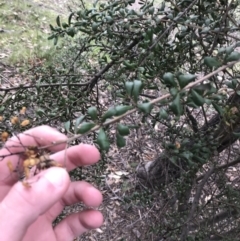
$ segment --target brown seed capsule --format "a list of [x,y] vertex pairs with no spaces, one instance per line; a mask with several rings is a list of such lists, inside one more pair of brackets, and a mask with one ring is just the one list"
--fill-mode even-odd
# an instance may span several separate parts
[[0,116],[0,121],[4,120],[3,119],[3,116]]
[[23,127],[24,127],[30,124],[30,121],[27,119],[26,119],[22,121],[20,125]]
[[176,148],[179,149],[180,149],[181,145],[177,140],[175,143]]
[[24,115],[26,112],[26,107],[22,107],[21,111],[20,109],[20,114]]
[[15,116],[11,118],[11,123],[13,124],[17,124],[19,120],[17,116]]
[[10,135],[6,132],[3,132],[1,135],[1,140],[4,142],[6,142],[9,136]]
[[11,161],[9,161],[8,160],[7,165],[11,173],[15,170],[14,169],[13,165]]

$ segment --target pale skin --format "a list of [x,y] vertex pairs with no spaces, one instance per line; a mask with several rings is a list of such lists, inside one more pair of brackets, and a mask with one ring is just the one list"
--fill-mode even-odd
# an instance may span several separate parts
[[[82,144],[68,148],[67,151],[64,143],[50,148],[54,153],[50,158],[65,166],[67,170],[60,167],[52,167],[41,172],[28,180],[30,187],[28,188],[21,182],[17,180],[16,175],[9,175],[9,168],[7,163],[10,159],[15,169],[19,162],[19,155],[7,157],[0,161],[0,233],[1,241],[71,241],[76,237],[89,230],[100,227],[103,222],[103,215],[98,211],[90,208],[78,213],[71,214],[62,220],[57,226],[53,228],[52,223],[61,212],[65,206],[77,203],[82,202],[88,207],[98,207],[102,201],[102,194],[89,183],[82,181],[71,182],[67,171],[72,170],[78,166],[84,166],[93,164],[100,160],[100,154],[96,147],[90,145]],[[40,126],[27,131],[28,135],[20,135],[19,139],[15,137],[5,144],[11,149],[11,152],[21,151],[18,143],[20,138],[23,146],[44,146],[54,141],[65,140],[66,136],[47,126]],[[4,147],[0,152],[0,157],[8,152]],[[39,138],[33,138],[34,136]]]

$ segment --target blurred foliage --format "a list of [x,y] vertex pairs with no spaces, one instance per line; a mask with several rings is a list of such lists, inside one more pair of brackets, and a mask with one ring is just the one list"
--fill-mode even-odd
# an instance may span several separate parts
[[[12,88],[2,89],[0,114],[3,118],[0,127],[2,132],[11,132],[16,128],[16,124],[8,121],[14,116],[18,116],[21,109],[26,106],[25,118],[30,121],[27,127],[45,124],[64,127],[66,132],[75,134],[74,140],[84,134],[93,138],[101,149],[107,151],[111,148],[110,144],[114,139],[119,148],[126,145],[125,137],[130,133],[131,126],[123,122],[115,126],[126,115],[138,112],[137,118],[147,125],[146,130],[157,141],[164,151],[155,162],[157,168],[147,169],[147,177],[159,177],[159,162],[161,166],[161,176],[156,184],[162,188],[161,195],[163,206],[168,202],[172,203],[165,212],[161,213],[157,229],[153,229],[159,239],[172,240],[234,240],[240,233],[238,225],[240,208],[239,189],[230,182],[221,182],[226,176],[227,167],[239,164],[230,146],[240,137],[239,94],[239,46],[238,1],[182,0],[163,1],[157,4],[151,1],[139,0],[140,8],[135,10],[131,6],[135,0],[109,1],[96,1],[92,6],[81,4],[69,14],[68,21],[63,21],[58,15],[55,25],[50,25],[51,31],[49,38],[56,45],[59,52],[54,58],[53,63],[31,69],[32,79],[29,84]],[[227,160],[220,162],[220,153],[227,148],[229,154]],[[104,93],[108,94],[107,98],[115,105],[108,106],[108,101],[103,101]],[[170,200],[167,194],[170,190],[175,193],[174,198]],[[116,127],[115,137],[109,130]],[[156,126],[161,126],[161,131],[154,131]],[[137,198],[147,195],[137,194]]]

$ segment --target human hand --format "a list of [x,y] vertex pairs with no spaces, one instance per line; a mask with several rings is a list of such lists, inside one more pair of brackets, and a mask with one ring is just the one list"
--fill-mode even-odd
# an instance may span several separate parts
[[[103,221],[103,216],[99,211],[93,210],[85,210],[78,213],[71,214],[61,221],[57,226],[53,228],[52,223],[61,212],[65,206],[80,202],[81,201],[87,206],[96,207],[100,205],[102,201],[102,196],[100,192],[88,183],[81,181],[71,182],[68,174],[64,168],[53,167],[43,171],[28,180],[31,186],[28,188],[18,181],[14,175],[9,175],[10,171],[6,163],[10,160],[16,169],[19,162],[19,155],[14,155],[9,157],[5,157],[0,163],[0,241],[69,241],[87,231],[101,226]],[[65,144],[60,144],[48,148],[55,153],[50,158],[63,165],[66,160],[66,168],[68,172],[78,166],[90,165],[95,163],[100,159],[100,155],[98,151],[94,146],[82,144],[68,148],[65,152]],[[52,142],[66,139],[66,136],[47,126],[41,126],[26,131],[27,135],[20,134],[19,138],[14,137],[8,141],[0,152],[0,156],[6,155],[10,151],[13,153],[19,152],[19,142],[25,146],[45,146]]]

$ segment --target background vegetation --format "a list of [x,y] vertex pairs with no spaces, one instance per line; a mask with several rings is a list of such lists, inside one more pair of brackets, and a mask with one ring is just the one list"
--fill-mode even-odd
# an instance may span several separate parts
[[[78,169],[71,175],[76,179],[85,179],[95,183],[105,195],[105,200],[102,208],[106,218],[105,226],[97,232],[88,234],[81,239],[115,240],[239,240],[240,235],[239,220],[239,150],[238,139],[240,135],[239,96],[239,34],[238,1],[183,0],[154,2],[142,0],[136,5],[135,0],[116,0],[114,1],[96,1],[92,5],[79,2],[71,9],[68,17],[56,17],[56,22],[50,25],[51,33],[48,38],[56,45],[53,51],[47,50],[48,60],[32,66],[21,81],[14,85],[5,80],[0,92],[2,122],[0,126],[2,132],[21,131],[32,126],[47,124],[57,127],[69,135],[69,141],[96,143],[102,152],[102,161],[94,167]],[[38,48],[34,48],[39,59],[47,59]],[[17,115],[21,121],[16,123],[10,120]],[[27,109],[26,113],[21,113],[23,105]],[[25,119],[30,120],[27,125],[21,123]],[[41,33],[38,39],[45,38]],[[67,215],[68,209],[62,214]]]

